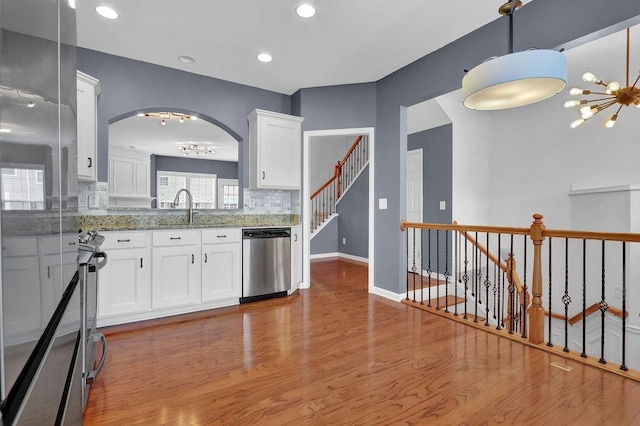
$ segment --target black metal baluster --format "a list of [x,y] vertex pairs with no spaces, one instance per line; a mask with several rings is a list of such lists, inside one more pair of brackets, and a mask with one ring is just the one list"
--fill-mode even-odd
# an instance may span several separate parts
[[432,273],[431,264],[431,229],[428,229],[428,267],[427,271],[428,279],[428,307],[431,307],[431,277]]
[[464,272],[463,279],[465,292],[464,301],[465,299],[464,308],[464,320],[468,319],[467,305],[468,295],[468,279],[469,281],[468,272],[468,245],[467,234],[465,230],[464,233]]
[[440,308],[440,278],[439,249],[439,230],[436,230],[436,278],[437,282],[436,293],[436,309],[439,310]]
[[424,306],[424,282],[423,278],[424,256],[423,244],[424,238],[424,229],[421,229],[420,232],[420,248],[419,246],[420,252],[420,269],[419,267],[420,275],[420,304]]
[[[496,329],[499,330],[501,329],[503,325],[502,321],[503,317],[501,306],[500,287],[500,274],[502,273],[498,272],[498,284],[497,282],[498,290],[497,294],[498,316],[497,325]],[[499,268],[501,260],[500,258],[501,256],[501,235],[502,234],[498,233],[498,251],[497,249],[498,257],[498,264],[496,268],[497,271],[501,270]]]
[[454,277],[454,316],[458,316],[458,290],[459,276],[460,278],[459,271],[459,240],[460,234],[456,231],[453,232],[455,244],[454,253],[455,253],[454,262],[454,269],[453,273]]
[[622,359],[620,369],[624,371],[628,371],[626,364],[626,242],[623,242],[622,245],[622,328],[621,332],[622,336]]
[[445,229],[445,286],[445,313],[449,313],[448,306],[449,306],[448,299],[448,289],[450,274],[448,266],[449,266],[448,261],[448,241],[449,231]]
[[521,337],[527,339],[527,312],[529,300],[528,301],[527,286],[527,236],[525,235],[523,236],[524,246],[524,258],[523,281],[523,295],[524,301],[522,302],[522,306],[520,310],[519,315],[521,327]]
[[[489,326],[489,288],[491,284],[489,277],[489,256],[485,255],[486,259],[486,267],[485,280],[484,282],[486,295],[485,302],[485,326]],[[489,234],[487,231],[486,236],[486,250],[487,254],[490,252],[490,245]]]
[[608,305],[606,301],[605,294],[605,240],[602,240],[601,249],[602,270],[601,271],[601,300],[598,304],[598,308],[600,309],[601,313],[601,356],[598,362],[602,364],[606,364],[607,362],[604,356],[605,344],[605,314],[608,308]]
[[[406,238],[406,270],[409,271],[410,267],[410,255],[409,257],[410,252],[409,231],[409,229],[407,229]],[[409,296],[410,278],[408,271],[406,274],[406,284],[407,288],[406,293],[406,299],[404,300],[410,300]]]
[[586,239],[583,239],[583,257],[582,261],[583,275],[583,296],[582,319],[582,352],[580,356],[584,358],[588,357],[587,356],[586,351]]
[[415,234],[416,228],[411,228],[413,233],[412,240],[412,263],[411,268],[413,284],[413,299],[412,299],[415,304],[416,301],[415,293],[416,291],[416,266],[415,259],[416,261],[415,238]]
[[565,290],[562,299],[565,308],[564,321],[564,326],[565,336],[563,352],[569,352],[568,343],[568,308],[571,301],[569,294],[569,265],[568,261],[569,257],[569,250],[568,245],[569,239],[565,237]]
[[474,274],[474,289],[475,293],[474,298],[475,309],[474,322],[477,323],[478,321],[478,312],[479,296],[480,292],[478,290],[480,284],[479,284],[481,277],[479,252],[478,243],[478,234],[476,231],[475,236],[475,240],[476,244],[474,245],[475,249],[474,259],[476,271]]
[[492,289],[493,297],[493,317],[496,321],[498,317],[497,312],[497,277],[498,279],[497,269],[496,265],[492,262],[491,264],[493,269],[494,274],[493,275],[493,281],[491,289]]
[[509,266],[509,283],[508,287],[509,297],[509,334],[514,334],[516,325],[515,319],[517,311],[516,307],[515,286],[513,276],[513,265],[514,259],[513,250],[514,236],[512,233],[510,236],[510,243]]
[[549,247],[548,254],[548,271],[549,289],[548,296],[549,300],[548,319],[548,336],[547,347],[553,347],[552,338],[552,237],[549,237],[548,246]]

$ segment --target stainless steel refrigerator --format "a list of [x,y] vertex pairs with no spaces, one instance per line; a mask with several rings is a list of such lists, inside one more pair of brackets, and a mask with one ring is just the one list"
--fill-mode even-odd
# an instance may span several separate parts
[[0,285],[0,409],[3,424],[82,424],[81,291],[78,268],[76,109],[76,31],[75,12],[66,0],[0,0],[0,242],[2,246]]

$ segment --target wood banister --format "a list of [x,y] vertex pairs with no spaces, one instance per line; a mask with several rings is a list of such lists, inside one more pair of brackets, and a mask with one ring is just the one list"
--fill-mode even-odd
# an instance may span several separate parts
[[355,149],[359,142],[362,140],[363,136],[361,135],[357,137],[357,138],[349,150],[340,162],[338,163],[341,168],[346,162],[348,158]]
[[316,197],[319,194],[327,187],[336,179],[336,176],[335,175],[331,178],[317,190],[310,196],[310,199],[312,199]]
[[[628,311],[624,312],[620,309],[609,307],[606,312],[611,314],[619,318],[626,317],[630,316]],[[595,313],[600,311],[597,303],[594,303],[585,310],[585,318]],[[567,322],[571,325],[574,325],[582,320],[584,315],[580,312],[570,317]],[[552,312],[550,313],[546,310],[545,315],[555,319],[561,320],[565,319],[564,315]]]
[[359,135],[346,154],[342,160],[337,162],[337,163],[334,167],[334,175],[309,197],[312,200],[317,196],[328,186],[337,178],[338,182],[336,189],[336,198],[340,197],[342,191],[341,172],[342,167],[356,148],[358,144],[362,139],[364,135]]

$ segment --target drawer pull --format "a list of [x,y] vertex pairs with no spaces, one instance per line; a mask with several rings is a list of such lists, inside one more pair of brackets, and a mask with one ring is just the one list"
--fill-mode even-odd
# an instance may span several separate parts
[[130,239],[118,239],[117,242],[123,243],[128,242],[130,242]]
[[194,264],[195,260],[194,254],[191,255],[192,259],[192,262],[190,263]]
[[207,263],[208,259],[207,254],[206,252],[204,255],[204,262]]
[[143,259],[141,256],[140,261],[140,268],[143,268]]
[[74,242],[69,242],[68,245],[71,246],[75,246],[76,243]]
[[88,157],[88,168],[91,168],[92,166],[92,158],[90,157]]
[[170,240],[179,240],[182,238],[180,237],[170,237]]
[[50,272],[50,268],[52,267],[48,266],[47,267],[47,278],[51,278]]
[[228,236],[226,235],[217,235],[217,238],[225,238]]

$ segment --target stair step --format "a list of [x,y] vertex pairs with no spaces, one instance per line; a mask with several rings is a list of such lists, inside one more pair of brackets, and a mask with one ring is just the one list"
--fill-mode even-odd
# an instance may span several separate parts
[[460,297],[456,297],[452,295],[445,295],[447,296],[443,296],[431,300],[431,304],[433,305],[442,307],[447,306],[451,307],[458,304],[466,302],[465,301],[465,299]]

